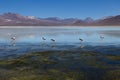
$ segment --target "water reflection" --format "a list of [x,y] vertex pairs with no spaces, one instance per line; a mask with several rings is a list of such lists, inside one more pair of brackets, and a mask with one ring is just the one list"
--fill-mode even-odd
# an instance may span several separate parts
[[12,43],[12,46],[16,46],[16,43]]
[[[110,44],[110,43],[115,44],[117,44],[115,43],[120,44],[120,29],[119,27],[115,28],[111,27],[104,28],[94,27],[65,27],[67,28],[63,27],[59,27],[61,28],[56,27],[52,27],[48,28],[41,27],[39,28],[1,28],[0,31],[0,43],[8,43],[10,42],[10,38],[15,35],[17,37],[16,39],[16,43],[33,43],[42,44],[44,46],[47,44],[51,44],[52,46],[56,46],[56,44],[75,44],[80,42],[80,45],[83,45],[83,42],[81,42],[77,39],[81,38],[84,39],[84,43],[85,43],[84,45],[88,43],[93,44],[91,45],[96,44],[101,44],[101,43],[106,44]],[[55,42],[52,41],[52,45],[51,43],[51,39],[53,38],[57,41]],[[44,39],[46,39],[47,40],[43,40],[43,37],[44,36],[45,38]]]

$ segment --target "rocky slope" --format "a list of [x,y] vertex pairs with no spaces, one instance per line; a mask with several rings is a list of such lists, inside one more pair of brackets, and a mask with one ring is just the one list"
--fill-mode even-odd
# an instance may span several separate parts
[[89,17],[84,20],[79,19],[75,18],[71,18],[63,19],[56,17],[43,18],[39,18],[34,16],[23,16],[19,14],[15,13],[13,13],[7,12],[9,13],[5,13],[1,15],[0,16],[0,26],[120,26],[120,15],[108,17],[103,19],[95,20],[93,20],[93,19]]

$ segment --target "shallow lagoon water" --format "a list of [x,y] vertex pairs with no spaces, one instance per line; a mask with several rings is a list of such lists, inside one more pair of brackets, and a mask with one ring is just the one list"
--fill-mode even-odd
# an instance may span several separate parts
[[[87,43],[89,42],[90,43],[98,44],[102,42],[103,43],[109,43],[120,44],[120,27],[103,27],[105,28],[101,27],[36,27],[32,28],[34,27],[29,28],[23,27],[21,28],[1,28],[0,31],[0,42],[3,43],[9,43],[12,36],[16,36],[16,43],[24,42],[29,43],[38,43],[38,44],[42,42],[43,42],[41,38],[44,37],[46,38],[46,43],[49,42],[47,43],[51,42],[50,39],[52,38],[56,40],[56,43],[62,43],[60,44],[66,43],[70,43],[68,44],[74,43],[72,44],[80,42],[79,39],[80,38],[84,39],[84,42]],[[104,41],[102,41],[100,40],[100,36],[104,36],[105,37]]]
[[[29,80],[81,80],[119,80],[120,78],[120,28],[118,27],[105,27],[107,28],[99,27],[42,27],[32,28],[34,27],[24,28],[26,27],[18,28],[13,27],[11,28],[1,28],[0,31],[0,80],[24,80],[22,79]],[[11,39],[15,35],[16,39],[14,46]],[[56,42],[52,42],[50,39],[52,38],[56,40]],[[85,41],[81,42],[79,41],[79,38],[81,38]],[[44,42],[41,37],[45,37],[46,39]],[[100,39],[100,36],[104,36],[104,39]]]
[[[41,27],[31,27],[27,26],[29,27],[20,27],[14,28],[16,27],[11,27],[1,28],[0,31],[0,47],[1,53],[0,55],[1,59],[4,55],[4,57],[10,55],[12,56],[15,55],[39,51],[56,50],[67,50],[77,48],[83,46],[81,47],[87,48],[87,46],[91,46],[94,47],[98,46],[105,47],[111,47],[119,48],[120,46],[120,27],[100,27],[75,27],[77,26],[71,27]],[[15,36],[16,38],[16,42],[15,40],[16,46],[12,46],[12,42],[11,37],[12,37]],[[81,38],[84,40],[81,45],[79,38]],[[50,39],[55,39],[56,41],[54,44]],[[42,39],[42,37],[45,37],[46,39],[44,42]],[[100,39],[100,36],[103,36],[104,38],[105,39]],[[120,54],[119,51],[118,52],[114,52],[112,53]],[[109,53],[109,50],[105,50],[108,51]],[[104,49],[103,52],[104,54]]]

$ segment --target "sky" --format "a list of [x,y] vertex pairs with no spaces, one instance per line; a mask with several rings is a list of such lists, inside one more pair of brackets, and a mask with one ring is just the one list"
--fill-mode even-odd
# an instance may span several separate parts
[[111,16],[120,15],[120,0],[0,0],[0,14],[2,14],[8,12],[18,13],[23,15],[26,16],[34,16],[42,18],[52,17],[69,18],[76,18],[85,19],[87,17],[92,17],[94,19],[105,18],[103,17]]

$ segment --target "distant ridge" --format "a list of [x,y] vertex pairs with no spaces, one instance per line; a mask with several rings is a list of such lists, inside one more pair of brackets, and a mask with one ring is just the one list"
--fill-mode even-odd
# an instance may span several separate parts
[[120,15],[107,17],[103,19],[93,20],[93,19],[89,17],[84,20],[75,18],[70,18],[62,19],[57,17],[41,18],[33,16],[25,16],[15,13],[7,12],[9,13],[5,13],[1,15],[0,16],[0,26],[120,26]]

